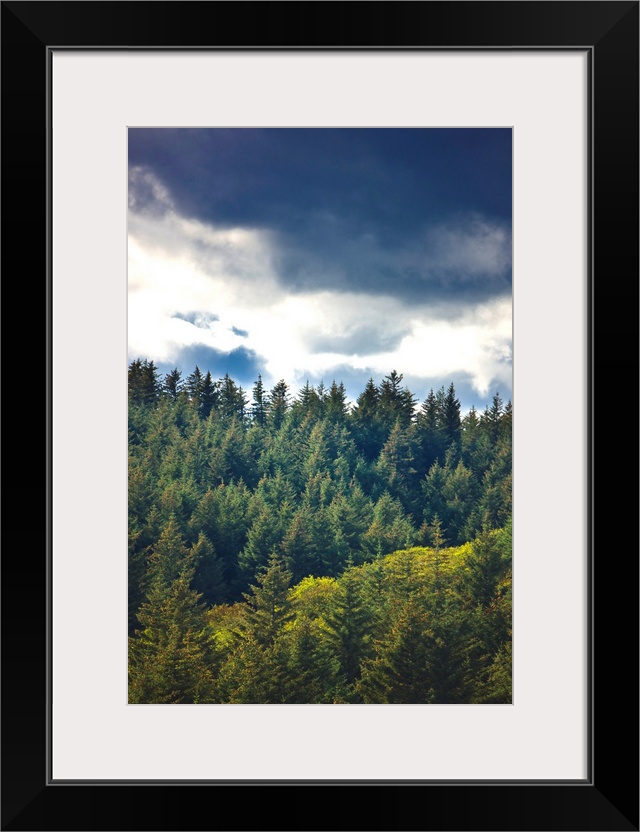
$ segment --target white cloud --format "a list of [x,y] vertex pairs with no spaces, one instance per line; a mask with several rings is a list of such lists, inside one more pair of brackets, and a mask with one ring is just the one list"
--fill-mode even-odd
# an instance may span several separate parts
[[157,206],[163,208],[173,208],[173,204],[168,190],[158,178],[149,170],[141,166],[135,166],[129,169],[129,208],[134,209],[150,200]]
[[[394,368],[408,376],[422,378],[469,376],[478,393],[484,397],[496,380],[511,384],[511,298],[505,297],[468,307],[457,305],[453,316],[449,307],[408,306],[395,297],[329,290],[289,294],[278,281],[273,264],[277,262],[274,239],[266,232],[244,228],[222,229],[199,221],[182,219],[169,205],[162,215],[131,213],[129,228],[129,354],[172,364],[179,349],[202,344],[227,353],[243,345],[259,355],[265,379],[286,379],[295,391],[309,376],[333,378],[332,370],[341,365],[384,375]],[[479,224],[472,233],[437,230],[439,256],[451,266],[462,270],[502,268],[507,242],[501,234]],[[357,351],[340,350],[357,333],[374,333],[369,347],[364,338],[354,337],[349,343],[358,344]],[[322,351],[316,351],[314,344],[322,343]]]

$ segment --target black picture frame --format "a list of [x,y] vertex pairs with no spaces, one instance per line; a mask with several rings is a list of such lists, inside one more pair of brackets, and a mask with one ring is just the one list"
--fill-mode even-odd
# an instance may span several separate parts
[[[11,341],[6,353],[11,443],[18,448],[18,465],[9,465],[6,500],[15,504],[5,514],[6,545],[3,554],[2,830],[318,829],[545,830],[638,830],[638,599],[637,494],[623,468],[636,475],[637,444],[638,220],[638,2],[476,2],[6,2],[2,2],[3,218],[3,267],[10,317],[29,316],[33,336]],[[225,784],[166,782],[55,783],[48,780],[50,687],[49,596],[51,517],[51,312],[49,178],[50,89],[48,69],[52,48],[277,48],[410,48],[587,49],[590,57],[591,111],[589,206],[591,229],[589,276],[589,493],[590,691],[589,774],[585,782],[252,782]],[[560,419],[581,419],[574,402],[553,402]],[[33,514],[46,518],[41,535],[34,534]]]

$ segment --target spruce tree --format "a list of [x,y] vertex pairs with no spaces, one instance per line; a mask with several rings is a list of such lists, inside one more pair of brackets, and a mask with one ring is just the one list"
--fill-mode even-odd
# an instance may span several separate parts
[[245,412],[247,401],[244,391],[227,373],[221,380],[218,385],[219,393],[219,409],[223,418],[229,420],[236,419],[239,424],[244,424]]
[[163,386],[163,391],[171,401],[177,401],[180,393],[182,391],[184,386],[182,380],[181,372],[176,368],[165,375]]
[[345,421],[348,411],[346,389],[341,381],[338,385],[334,379],[331,385],[326,405],[326,412],[329,419],[336,422],[342,423]]
[[145,593],[147,597],[136,614],[140,627],[129,641],[129,702],[134,703],[193,703],[210,701],[213,694],[213,679],[208,664],[208,651],[204,610],[199,594],[190,587],[195,572],[195,555],[184,547],[176,522],[172,519],[163,532],[149,559],[149,566]]
[[247,631],[257,643],[263,647],[271,646],[293,614],[288,596],[288,592],[292,577],[281,558],[272,552],[266,566],[256,574],[256,584],[251,585],[249,593],[243,593],[248,608]]
[[219,401],[219,391],[217,383],[214,383],[210,370],[208,371],[201,383],[198,396],[198,411],[202,419],[207,419],[212,411],[217,408]]
[[289,387],[284,380],[280,380],[272,389],[269,397],[268,418],[269,422],[277,431],[283,424],[290,405]]
[[191,402],[198,408],[199,408],[204,377],[198,366],[196,365],[195,369],[188,377],[186,383],[186,388]]
[[368,557],[379,557],[401,549],[408,548],[415,544],[416,530],[411,520],[405,513],[400,502],[386,490],[378,500],[373,511],[373,521],[361,539],[361,547]]
[[370,625],[373,613],[363,601],[359,580],[359,574],[355,568],[348,568],[339,579],[337,591],[332,596],[325,617],[327,639],[332,645],[348,685],[352,685],[359,676],[361,663],[368,654],[368,646],[370,642]]
[[442,413],[442,424],[443,432],[446,438],[447,446],[453,443],[457,446],[460,441],[461,424],[460,407],[460,402],[456,395],[453,382],[451,382],[444,399]]
[[267,409],[268,405],[267,398],[261,376],[259,373],[258,378],[253,387],[252,394],[251,418],[254,423],[261,427],[265,426],[267,421]]
[[417,467],[419,474],[423,475],[427,474],[435,462],[440,461],[443,457],[446,442],[442,432],[440,406],[432,388],[416,416],[416,432],[419,450],[417,462]]
[[434,702],[434,695],[429,638],[432,620],[419,599],[409,599],[394,615],[391,623],[384,636],[376,645],[375,656],[363,664],[362,677],[357,686],[357,690],[365,703],[416,704],[428,704]]
[[137,405],[152,405],[157,402],[161,388],[157,369],[153,361],[143,360],[139,358],[129,364],[128,375],[128,390],[130,402]]
[[380,411],[385,424],[387,435],[398,419],[403,427],[407,427],[411,422],[413,418],[415,399],[408,389],[400,387],[404,376],[394,370],[385,377],[380,387]]
[[377,458],[386,437],[380,406],[380,391],[371,377],[364,390],[358,397],[351,415],[353,427],[353,432],[358,448],[368,461],[373,461]]

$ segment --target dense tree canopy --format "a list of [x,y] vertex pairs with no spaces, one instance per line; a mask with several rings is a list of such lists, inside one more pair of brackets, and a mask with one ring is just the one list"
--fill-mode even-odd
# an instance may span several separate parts
[[496,393],[481,414],[473,408],[463,417],[453,384],[433,391],[419,404],[394,370],[377,385],[372,378],[350,408],[342,382],[315,387],[307,383],[294,398],[283,379],[268,392],[259,375],[250,397],[228,374],[218,380],[197,368],[184,380],[177,367],[162,379],[153,362],[137,359],[129,365],[129,609],[131,702],[434,702],[505,702],[511,699],[511,406]]

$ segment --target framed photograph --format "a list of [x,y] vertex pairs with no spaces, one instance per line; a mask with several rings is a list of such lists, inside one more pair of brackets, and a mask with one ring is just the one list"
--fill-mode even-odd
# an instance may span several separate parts
[[[46,336],[33,352],[31,376],[46,378],[46,395],[21,397],[21,414],[46,411],[46,443],[25,440],[46,463],[46,531],[34,547],[29,523],[3,558],[5,608],[3,829],[358,828],[638,830],[637,705],[637,558],[629,540],[627,496],[629,373],[636,361],[638,278],[638,3],[210,3],[6,3],[2,3],[5,271],[28,290],[11,309],[38,309]],[[385,589],[353,662],[340,641],[339,597],[376,584]],[[181,640],[179,680],[151,637],[171,599],[202,619]],[[491,475],[462,520],[454,480],[486,473],[469,447],[471,405],[482,408]],[[275,636],[259,630],[261,591],[287,574],[295,601]],[[374,437],[367,420],[339,427],[345,413],[365,412],[367,392],[388,404],[396,419]],[[446,448],[433,449],[408,410],[429,414],[429,385],[434,413],[449,413]],[[281,421],[300,418],[318,447],[295,464],[296,440],[284,441]],[[513,485],[497,472],[507,414],[513,421]],[[445,661],[444,682],[406,670],[431,638],[428,662]],[[209,516],[231,517],[233,500],[245,535],[234,550]],[[22,503],[34,500],[34,468],[21,462],[10,491]],[[494,546],[499,554],[491,588],[474,582],[476,560]],[[357,541],[340,519],[361,491],[363,520]],[[254,456],[229,443],[239,418],[253,437]],[[208,430],[212,449],[200,480],[193,449]],[[173,478],[171,460],[189,458],[191,486]],[[402,443],[412,466],[389,473]],[[316,409],[335,407],[331,438]],[[164,469],[148,443],[153,418]],[[283,504],[292,515],[274,544]],[[408,615],[425,639],[406,639]],[[458,357],[463,332],[475,361]],[[513,544],[505,542],[513,495]],[[338,821],[333,795],[351,812]],[[465,673],[451,670],[463,653]],[[633,753],[619,755],[621,737]],[[513,614],[509,606],[513,554]]]

